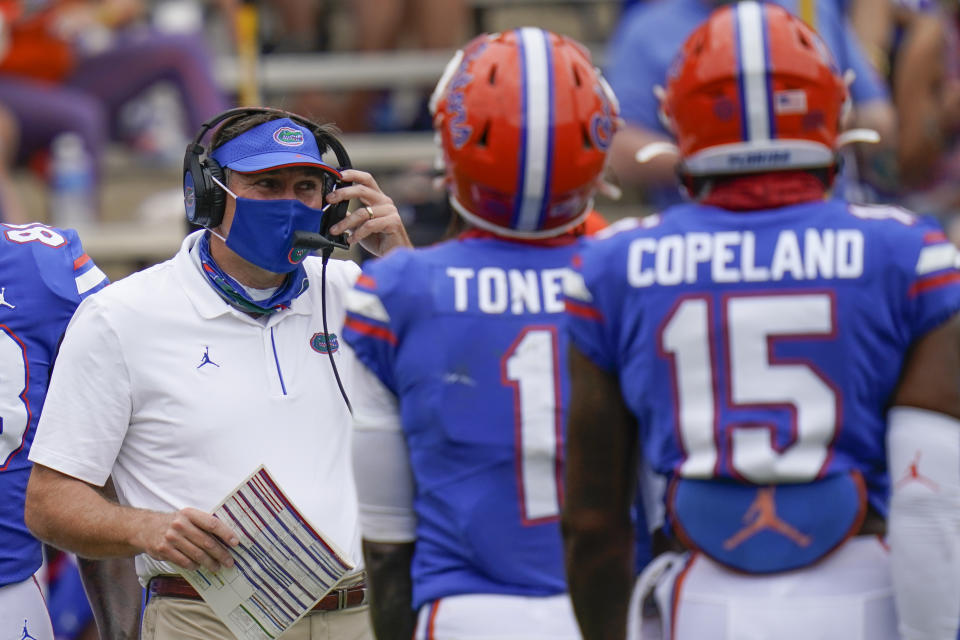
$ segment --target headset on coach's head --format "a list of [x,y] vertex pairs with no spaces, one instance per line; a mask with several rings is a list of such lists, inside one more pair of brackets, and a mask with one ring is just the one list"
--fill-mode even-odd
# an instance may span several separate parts
[[[341,178],[342,171],[352,168],[350,159],[340,140],[330,133],[322,130],[317,124],[301,116],[279,109],[253,107],[230,109],[203,123],[193,140],[187,145],[183,166],[183,187],[186,217],[191,224],[206,228],[216,227],[222,222],[226,201],[226,193],[215,182],[225,183],[224,170],[214,158],[210,157],[201,142],[206,133],[222,122],[247,115],[270,114],[290,119],[304,126],[314,134],[320,155],[329,149],[335,153],[339,167],[330,167],[336,171],[336,177],[325,175],[324,180],[325,194],[346,184]],[[325,214],[321,234],[336,245],[345,247],[342,239],[328,236],[328,228],[345,217],[349,202],[345,200],[329,207]]]

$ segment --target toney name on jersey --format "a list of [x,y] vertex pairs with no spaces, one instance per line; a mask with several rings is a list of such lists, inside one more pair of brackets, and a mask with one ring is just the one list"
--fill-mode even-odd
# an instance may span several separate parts
[[[755,234],[751,231],[690,232],[659,237],[641,237],[631,243],[628,252],[627,275],[630,285],[640,288],[657,284],[663,286],[695,283],[708,276],[711,282],[762,282],[783,280],[850,279],[859,277],[863,272],[864,237],[859,229],[824,229],[808,228],[801,231],[786,229],[779,232],[774,243],[759,252]],[[709,269],[701,269],[701,265],[709,265]]]
[[457,312],[476,310],[488,314],[562,313],[564,309],[563,290],[564,282],[570,273],[568,268],[530,269],[504,269],[497,267],[485,267],[478,269],[463,267],[447,267],[446,274],[453,287],[453,310]]

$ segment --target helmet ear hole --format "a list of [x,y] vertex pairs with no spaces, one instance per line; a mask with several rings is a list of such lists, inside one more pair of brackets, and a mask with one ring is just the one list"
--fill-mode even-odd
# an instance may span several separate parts
[[589,132],[584,124],[581,127],[581,133],[582,145],[583,149],[588,150],[594,148],[594,146],[590,138]]
[[476,141],[476,145],[482,147],[488,147],[488,138],[491,124],[488,120],[484,125]]

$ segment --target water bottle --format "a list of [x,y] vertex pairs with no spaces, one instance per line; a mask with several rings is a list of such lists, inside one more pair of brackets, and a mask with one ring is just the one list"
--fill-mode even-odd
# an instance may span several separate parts
[[60,227],[73,227],[90,225],[95,222],[97,217],[96,196],[96,184],[92,157],[88,153],[80,136],[72,131],[60,134],[53,140],[51,148],[51,177],[50,181],[49,218],[53,225]]

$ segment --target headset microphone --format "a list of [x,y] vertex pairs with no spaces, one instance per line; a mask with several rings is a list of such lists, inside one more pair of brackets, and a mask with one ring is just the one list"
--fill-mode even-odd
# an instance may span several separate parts
[[319,233],[304,231],[295,231],[293,235],[293,247],[314,250],[321,250],[325,252],[331,251],[335,248],[339,248],[345,250],[350,250],[350,246],[345,243],[333,240]]

